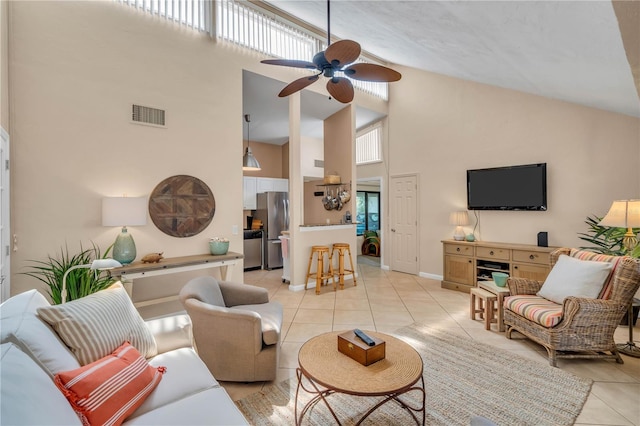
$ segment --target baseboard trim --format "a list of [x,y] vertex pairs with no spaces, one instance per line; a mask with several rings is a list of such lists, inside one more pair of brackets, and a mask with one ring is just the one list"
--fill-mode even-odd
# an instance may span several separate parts
[[442,275],[432,274],[433,273],[420,272],[419,275],[420,277],[425,278],[442,281],[443,280],[443,276]]

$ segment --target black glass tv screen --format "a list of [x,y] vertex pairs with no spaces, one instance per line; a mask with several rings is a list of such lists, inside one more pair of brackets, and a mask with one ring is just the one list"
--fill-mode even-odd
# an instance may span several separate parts
[[547,210],[546,171],[546,163],[490,168],[483,169],[467,170],[467,202],[469,210],[523,210],[542,211]]

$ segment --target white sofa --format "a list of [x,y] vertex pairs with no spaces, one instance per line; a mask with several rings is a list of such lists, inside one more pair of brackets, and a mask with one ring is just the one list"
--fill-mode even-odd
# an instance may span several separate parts
[[[50,305],[45,297],[36,290],[31,290],[11,298],[0,306],[0,330],[1,342],[0,425],[82,425],[80,420],[65,397],[53,382],[53,377],[57,372],[76,369],[81,365],[52,328],[38,317],[36,308]],[[125,420],[124,425],[244,425],[248,424],[225,390],[218,383],[190,345],[190,323],[187,315],[178,315],[145,322],[157,341],[158,355],[148,360],[152,366],[166,366],[166,371],[158,386],[137,410]]]

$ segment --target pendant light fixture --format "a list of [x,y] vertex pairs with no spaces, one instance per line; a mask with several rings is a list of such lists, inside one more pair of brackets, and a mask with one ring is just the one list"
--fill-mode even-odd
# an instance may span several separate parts
[[244,154],[243,159],[243,170],[248,171],[256,171],[261,169],[260,165],[257,160],[253,155],[250,146],[250,134],[249,130],[250,126],[250,115],[245,113],[244,118],[247,123],[247,147]]

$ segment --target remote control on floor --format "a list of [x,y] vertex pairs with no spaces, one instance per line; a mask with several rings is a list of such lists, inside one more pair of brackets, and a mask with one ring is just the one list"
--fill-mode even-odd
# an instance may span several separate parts
[[355,335],[361,339],[363,341],[369,346],[375,346],[375,343],[369,336],[359,329],[355,329],[354,331]]

